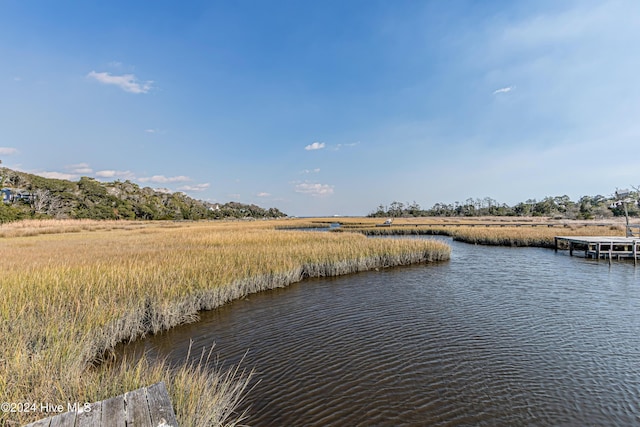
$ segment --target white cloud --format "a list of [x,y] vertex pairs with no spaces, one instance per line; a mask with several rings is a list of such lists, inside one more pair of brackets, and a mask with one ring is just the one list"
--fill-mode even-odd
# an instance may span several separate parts
[[344,147],[352,147],[356,146],[360,144],[360,141],[354,143],[338,144],[333,147],[334,152],[335,151],[337,151]]
[[306,169],[302,171],[301,172],[301,173],[306,174],[314,173],[318,173],[320,172],[320,168],[317,168],[313,169]]
[[158,132],[154,129],[146,129],[145,131],[146,133],[150,133],[152,134]]
[[93,173],[93,169],[89,167],[89,163],[77,163],[79,164],[68,165],[64,168],[75,174],[88,174]]
[[133,172],[129,171],[107,170],[104,170],[100,171],[96,171],[95,175],[102,178],[118,178],[135,179],[135,175]]
[[305,146],[305,150],[309,151],[313,150],[317,150],[325,148],[325,143],[321,142],[313,142],[312,144]]
[[505,87],[498,89],[493,92],[494,96],[496,94],[503,93],[507,93],[511,91],[516,87],[512,86],[508,86],[510,87]]
[[124,91],[137,94],[144,93],[148,93],[152,88],[153,81],[139,82],[133,74],[125,74],[120,76],[112,75],[106,72],[99,72],[92,71],[86,76],[96,80],[101,83],[114,85],[119,87]]
[[299,193],[308,194],[315,196],[327,196],[333,194],[333,186],[327,184],[313,183],[300,183],[295,186],[295,191]]
[[203,184],[189,185],[183,186],[178,188],[178,190],[185,191],[204,191],[210,187],[210,183],[201,183]]
[[11,155],[19,153],[17,152],[19,151],[15,148],[9,147],[0,147],[0,155]]
[[267,197],[271,196],[271,194],[267,192],[260,192],[256,195],[259,197]]
[[167,183],[182,182],[192,181],[189,177],[185,176],[179,176],[167,177],[163,175],[155,175],[150,177],[145,177],[139,178],[140,183],[141,182]]
[[79,178],[78,174],[64,173],[52,171],[50,173],[49,171],[45,171],[43,172],[37,172],[36,174],[43,177],[48,178],[56,179],[69,180],[75,180]]

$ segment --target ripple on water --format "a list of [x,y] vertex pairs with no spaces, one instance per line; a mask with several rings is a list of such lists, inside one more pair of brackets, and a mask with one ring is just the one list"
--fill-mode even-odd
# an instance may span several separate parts
[[202,320],[125,348],[128,353],[148,349],[150,354],[182,362],[192,340],[195,354],[214,341],[222,359],[230,363],[238,362],[248,349],[245,366],[256,367],[258,382],[247,398],[251,416],[247,423],[256,426],[287,425],[331,426],[464,425],[640,425],[640,281],[632,264],[594,262],[543,249],[479,247],[453,242],[452,259],[447,263],[384,270],[328,279],[312,279],[287,288],[262,293],[202,315]]

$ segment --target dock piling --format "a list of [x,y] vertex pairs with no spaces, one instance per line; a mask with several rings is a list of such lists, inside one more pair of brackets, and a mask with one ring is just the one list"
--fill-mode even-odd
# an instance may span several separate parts
[[606,258],[610,265],[615,256],[616,260],[632,259],[637,267],[640,249],[640,240],[635,238],[604,236],[554,236],[554,248],[556,253],[562,242],[566,242],[568,246],[570,256],[574,256],[574,249],[584,250],[584,254],[585,258],[601,259]]

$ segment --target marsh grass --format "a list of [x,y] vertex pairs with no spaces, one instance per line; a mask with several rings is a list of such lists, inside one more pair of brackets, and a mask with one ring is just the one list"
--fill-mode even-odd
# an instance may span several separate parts
[[36,236],[46,234],[75,233],[83,231],[105,231],[121,229],[128,230],[150,226],[159,227],[167,227],[173,223],[165,222],[123,221],[98,221],[86,219],[67,220],[45,219],[31,219],[20,221],[0,224],[0,238]]
[[[129,364],[109,372],[92,368],[119,342],[131,340],[198,319],[198,311],[214,308],[250,293],[291,284],[307,277],[333,276],[382,267],[448,259],[450,248],[441,242],[398,239],[369,239],[357,233],[318,233],[273,230],[276,221],[204,223],[109,223],[95,222],[57,223],[58,232],[34,235],[26,229],[12,237],[2,237],[3,272],[0,276],[0,339],[0,402],[49,402],[56,403],[97,401],[162,380],[166,381],[174,403],[179,408],[186,389],[198,389],[199,384],[216,384],[224,390],[241,392],[245,388],[235,386],[235,374],[217,384],[203,369],[192,367],[187,371],[168,371],[164,365]],[[20,414],[0,413],[0,425],[18,425],[44,416],[38,413]],[[185,403],[184,409],[177,410],[182,425],[211,425],[210,420],[193,420],[194,405]],[[233,413],[235,398],[222,392],[217,399],[225,399],[222,414]],[[215,396],[209,392],[198,392],[200,396]],[[226,425],[227,420],[217,420],[217,424]],[[49,230],[50,224],[38,228]]]
[[139,388],[141,384],[153,384],[163,380],[172,399],[172,405],[182,426],[238,426],[246,417],[246,412],[236,410],[250,388],[254,372],[240,369],[241,363],[223,371],[214,353],[213,344],[209,350],[203,349],[199,358],[192,359],[190,352],[185,358],[185,363],[177,366],[172,366],[165,360],[149,363],[146,356],[134,361],[125,359],[113,361],[97,369],[90,369],[90,381],[84,381],[83,388],[114,396]]
[[413,227],[403,226],[378,227],[366,225],[365,226],[347,225],[347,226],[330,230],[335,233],[348,232],[359,232],[368,236],[392,236],[431,235],[451,235],[451,230],[445,227],[429,226],[417,226]]
[[476,244],[510,246],[533,246],[538,247],[553,248],[555,245],[554,237],[559,235],[564,236],[625,236],[623,227],[572,226],[564,228],[556,228],[538,227],[534,228],[518,227],[492,228],[477,228],[463,227],[456,229],[452,235],[455,240]]
[[[496,220],[494,225],[473,226],[458,222],[453,222],[447,226],[427,225],[432,220],[428,219],[421,224],[393,225],[389,227],[379,227],[367,225],[352,225],[331,231],[338,233],[346,231],[353,232],[358,232],[371,236],[400,235],[443,235],[452,237],[454,240],[473,244],[507,246],[528,246],[553,248],[555,244],[554,236],[625,236],[624,226],[620,224],[613,224],[606,226],[591,225],[585,222],[559,223],[552,227],[542,225],[534,226],[513,226],[510,221],[501,222]],[[537,225],[532,220],[532,225]]]

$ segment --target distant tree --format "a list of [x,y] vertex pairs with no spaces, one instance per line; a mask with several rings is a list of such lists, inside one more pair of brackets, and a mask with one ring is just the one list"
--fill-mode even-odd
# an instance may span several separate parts
[[588,196],[584,196],[579,199],[579,218],[584,219],[593,219],[593,207],[591,202],[591,198]]
[[64,216],[64,201],[59,197],[54,195],[51,191],[44,189],[38,189],[33,192],[34,198],[33,205],[34,213],[39,214],[45,214],[54,217],[59,217]]
[[3,203],[0,200],[0,224],[7,222],[15,221],[23,219],[29,218],[29,213],[21,206],[12,205]]
[[385,217],[389,216],[387,210],[387,209],[384,205],[380,204],[375,211],[372,212],[367,216],[372,217]]
[[424,216],[424,214],[419,204],[415,201],[412,202],[414,203],[408,204],[407,202],[408,206],[406,209],[406,212],[407,216],[416,217]]
[[393,217],[399,217],[403,216],[404,207],[403,203],[395,201],[391,203],[391,204],[388,211],[388,216]]

